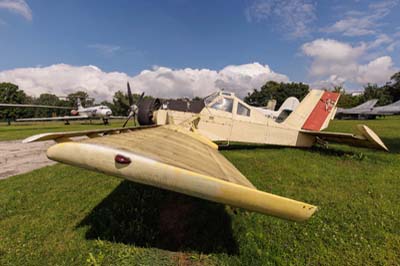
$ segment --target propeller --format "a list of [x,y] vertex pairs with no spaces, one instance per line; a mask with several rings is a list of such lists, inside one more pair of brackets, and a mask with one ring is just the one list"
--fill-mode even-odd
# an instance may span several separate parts
[[138,100],[134,103],[129,82],[127,82],[127,89],[129,105],[129,114],[127,118],[127,119],[123,125],[123,129],[125,127],[129,120],[129,119],[133,118],[134,124],[135,126],[136,124],[136,119],[138,112],[139,108],[138,107],[140,104],[144,96],[144,92],[139,96]]

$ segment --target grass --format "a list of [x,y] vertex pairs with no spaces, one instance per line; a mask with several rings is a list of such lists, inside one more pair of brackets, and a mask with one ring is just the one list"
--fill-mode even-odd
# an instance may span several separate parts
[[[377,132],[389,146],[391,153],[334,145],[327,149],[316,147],[312,149],[271,148],[261,149],[223,150],[223,154],[239,168],[259,189],[318,205],[320,209],[311,219],[303,223],[295,223],[237,209],[122,180],[101,174],[59,164],[0,181],[0,265],[236,265],[400,265],[400,259],[400,142],[400,118],[388,118],[374,121],[363,121]],[[334,121],[329,130],[350,132],[356,121]]]
[[[70,125],[66,126],[63,122],[35,122],[13,123],[8,127],[6,123],[0,123],[0,141],[12,140],[23,139],[30,136],[37,134],[51,132],[69,131],[73,131],[95,129],[99,129],[113,127],[119,127],[123,125],[124,121],[122,120],[110,120],[110,125],[105,125],[99,120],[95,120],[91,123],[88,121],[70,121]],[[131,120],[128,125],[132,126]]]

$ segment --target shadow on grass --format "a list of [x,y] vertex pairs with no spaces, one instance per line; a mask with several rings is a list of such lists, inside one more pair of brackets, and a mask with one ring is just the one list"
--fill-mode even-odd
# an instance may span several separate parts
[[313,153],[318,153],[322,155],[328,156],[343,157],[356,157],[360,154],[362,154],[360,152],[356,152],[343,150],[331,147],[324,147],[317,145],[315,145],[311,147],[306,149],[306,148],[303,149]]
[[382,138],[382,140],[388,148],[390,153],[400,153],[400,138]]
[[219,143],[218,149],[221,150],[245,150],[262,149],[266,150],[271,149],[281,149],[286,148],[288,147],[275,145],[265,144],[244,144],[232,143],[228,145]]
[[223,205],[214,203],[172,192],[134,183],[124,180],[113,192],[91,211],[89,215],[83,219],[77,227],[90,226],[85,236],[89,239],[99,239],[145,247],[153,247],[173,251],[195,251],[205,253],[219,253],[238,254],[238,248],[237,243],[232,234],[231,219]]

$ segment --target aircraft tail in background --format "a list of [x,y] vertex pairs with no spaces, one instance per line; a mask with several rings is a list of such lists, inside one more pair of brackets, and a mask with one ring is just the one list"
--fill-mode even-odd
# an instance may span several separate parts
[[83,107],[80,99],[78,96],[77,101],[77,105],[78,111],[83,109]]

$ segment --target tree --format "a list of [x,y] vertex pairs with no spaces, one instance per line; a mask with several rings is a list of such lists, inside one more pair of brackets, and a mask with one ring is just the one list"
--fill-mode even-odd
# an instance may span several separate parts
[[259,89],[261,90],[254,89],[253,93],[248,93],[244,100],[249,104],[256,106],[265,106],[269,100],[275,99],[277,102],[276,108],[279,108],[284,101],[289,97],[293,96],[297,98],[301,101],[309,91],[309,87],[307,84],[299,83],[293,83],[295,82],[289,83],[278,83],[274,81],[269,81]]
[[[61,106],[62,106],[62,102],[56,95],[52,94],[44,93],[45,94],[41,94],[38,98],[34,99],[34,104],[40,105]],[[50,117],[54,115],[56,116],[65,115],[65,110],[46,108],[36,108],[35,112],[34,117]]]
[[393,102],[400,100],[400,72],[396,72],[391,78],[391,81],[385,85],[385,87],[391,97]]
[[379,106],[390,104],[393,100],[389,92],[385,86],[379,88],[377,84],[373,84],[367,83],[369,84],[364,87],[364,93],[362,98],[364,102],[373,99],[378,99],[378,101],[377,105],[381,105]]
[[84,107],[88,107],[93,105],[94,103],[94,99],[89,97],[88,93],[84,91],[76,91],[78,92],[71,93],[67,95],[67,98],[70,104],[70,106],[76,108],[78,98],[80,99],[81,103]]
[[[124,116],[128,115],[129,111],[129,101],[128,96],[127,94],[122,92],[123,91],[116,91],[113,97],[113,104],[109,106],[111,109],[114,115],[119,115]],[[140,94],[133,93],[132,96],[134,104],[135,103],[137,102],[140,96]],[[145,99],[154,98],[151,96],[144,96]]]
[[[19,89],[20,88],[16,85],[11,83],[0,83],[0,102],[3,103],[10,103],[21,104],[26,103],[27,99],[27,97],[24,91]],[[0,109],[0,119],[5,119],[9,121],[14,120],[18,117],[23,116],[26,111],[24,108],[4,108]]]

